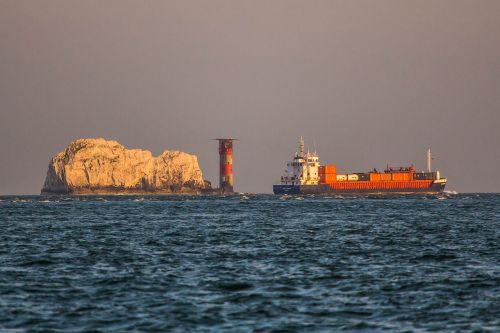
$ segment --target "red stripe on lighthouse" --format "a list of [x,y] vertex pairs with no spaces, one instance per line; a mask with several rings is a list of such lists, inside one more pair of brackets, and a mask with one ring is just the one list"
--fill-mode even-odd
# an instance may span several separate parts
[[232,174],[232,164],[228,164],[224,165],[220,165],[220,173],[226,175]]

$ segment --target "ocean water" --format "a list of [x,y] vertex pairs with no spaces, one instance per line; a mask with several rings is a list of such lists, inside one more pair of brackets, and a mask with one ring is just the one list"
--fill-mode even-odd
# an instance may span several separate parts
[[62,197],[0,197],[0,332],[122,332],[126,331],[191,332],[330,332],[334,331],[393,332],[500,331],[500,194],[448,194],[439,196],[392,197],[329,197],[253,195],[239,195],[228,197],[174,196]]

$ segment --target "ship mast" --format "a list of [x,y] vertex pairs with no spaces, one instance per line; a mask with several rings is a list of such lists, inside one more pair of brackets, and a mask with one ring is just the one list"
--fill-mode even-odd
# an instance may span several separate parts
[[304,151],[305,149],[304,140],[302,136],[301,136],[299,140],[299,157],[304,157],[305,153]]
[[431,151],[430,147],[427,151],[427,171],[430,172],[431,172],[431,164],[432,158]]

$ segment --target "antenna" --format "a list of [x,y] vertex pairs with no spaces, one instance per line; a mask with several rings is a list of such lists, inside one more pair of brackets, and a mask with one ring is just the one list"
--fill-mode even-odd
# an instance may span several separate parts
[[314,153],[316,156],[317,152],[316,141],[314,136],[313,137],[313,141]]

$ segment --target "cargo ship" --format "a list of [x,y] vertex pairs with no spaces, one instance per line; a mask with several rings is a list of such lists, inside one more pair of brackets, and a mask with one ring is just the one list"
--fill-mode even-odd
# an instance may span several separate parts
[[434,194],[443,192],[447,182],[446,178],[442,178],[439,171],[431,172],[431,153],[429,148],[427,154],[427,171],[417,172],[413,165],[401,167],[392,167],[388,165],[384,171],[380,172],[375,169],[368,172],[344,173],[337,173],[336,165],[320,165],[319,157],[316,152],[305,151],[304,140],[300,136],[298,149],[292,161],[287,163],[287,168],[281,179],[280,184],[273,185],[273,193],[278,194]]

